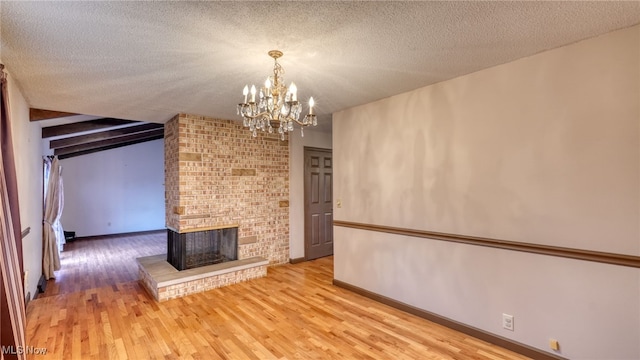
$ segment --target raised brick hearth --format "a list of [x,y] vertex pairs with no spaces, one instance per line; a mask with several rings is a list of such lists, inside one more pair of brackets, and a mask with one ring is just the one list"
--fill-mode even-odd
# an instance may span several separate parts
[[140,281],[150,294],[158,301],[164,301],[229,285],[257,278],[266,276],[268,261],[262,257],[257,257],[211,265],[180,271],[176,269],[166,261],[166,254],[137,258]]

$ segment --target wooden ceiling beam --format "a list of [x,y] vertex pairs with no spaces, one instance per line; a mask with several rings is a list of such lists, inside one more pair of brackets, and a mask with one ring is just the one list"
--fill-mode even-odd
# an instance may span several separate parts
[[132,134],[110,139],[97,141],[89,143],[66,147],[54,150],[54,154],[63,159],[92,153],[140,143],[164,138],[164,129],[157,129],[150,131]]
[[99,130],[111,127],[140,122],[135,121],[111,118],[102,118],[98,119],[85,121],[62,125],[46,127],[42,127],[42,138],[47,138],[51,137],[71,134],[84,131]]
[[150,123],[111,130],[76,136],[50,141],[50,148],[55,149],[78,145],[104,140],[120,137],[126,135],[145,132],[164,128],[164,124]]
[[81,114],[65,112],[48,110],[32,108],[29,109],[30,120],[31,122],[51,119],[65,117],[81,115]]

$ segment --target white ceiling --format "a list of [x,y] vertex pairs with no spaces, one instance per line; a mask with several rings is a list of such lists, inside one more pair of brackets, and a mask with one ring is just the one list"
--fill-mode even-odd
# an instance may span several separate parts
[[527,56],[614,30],[640,23],[640,2],[469,2],[465,1],[423,2],[125,2],[18,2],[2,0],[0,4],[0,58],[19,85],[30,107],[99,116],[163,123],[179,112],[237,120],[235,109],[246,83],[261,84],[271,72],[273,61],[267,55],[268,50],[279,49],[285,53],[280,62],[286,71],[284,80],[297,82],[299,99],[315,98],[321,123],[329,128],[331,113]]

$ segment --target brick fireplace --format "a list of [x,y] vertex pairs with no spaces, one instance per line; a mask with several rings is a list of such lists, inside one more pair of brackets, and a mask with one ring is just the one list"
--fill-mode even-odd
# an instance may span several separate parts
[[[277,136],[262,133],[256,138],[238,122],[184,114],[179,114],[165,124],[165,192],[166,226],[178,234],[184,234],[201,229],[220,228],[232,223],[237,225],[237,261],[252,262],[274,265],[286,263],[289,258],[289,147],[288,141],[280,141]],[[238,280],[246,280],[249,272],[253,276],[266,275],[266,265],[263,271],[244,271]],[[226,271],[225,277],[234,277]],[[141,274],[141,280],[149,274]]]
[[289,143],[278,139],[276,135],[262,133],[256,138],[238,122],[183,114],[179,114],[165,124],[165,192],[166,226],[182,233],[192,229],[217,227],[233,224],[238,224],[239,259],[255,256],[265,257],[271,265],[287,263],[289,258]]

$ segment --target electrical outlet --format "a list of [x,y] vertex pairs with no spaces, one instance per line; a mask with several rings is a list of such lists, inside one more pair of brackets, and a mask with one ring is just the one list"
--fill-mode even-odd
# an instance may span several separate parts
[[511,315],[503,313],[502,316],[502,320],[503,328],[512,331],[514,331],[514,319],[513,315]]
[[25,270],[24,275],[24,287],[28,289],[29,285],[28,279],[29,271],[30,270]]
[[550,339],[549,341],[549,345],[552,350],[558,351],[560,347],[558,340],[554,339]]

